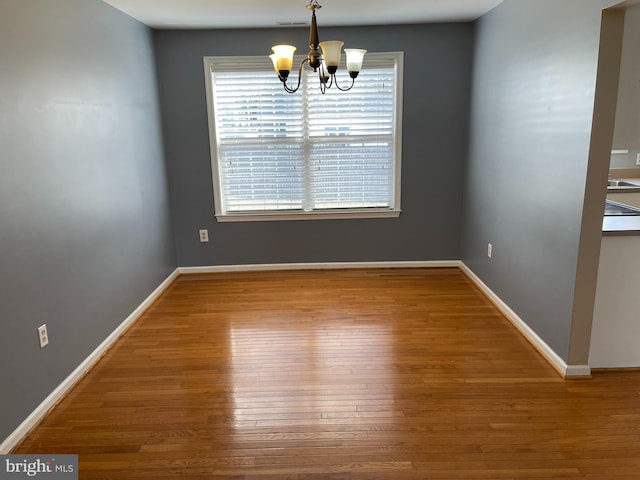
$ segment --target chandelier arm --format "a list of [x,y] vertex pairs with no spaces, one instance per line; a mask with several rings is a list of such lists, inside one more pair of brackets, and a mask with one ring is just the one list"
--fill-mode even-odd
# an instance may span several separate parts
[[322,69],[319,69],[318,73],[318,77],[320,92],[324,95],[326,91],[326,84],[323,80],[323,74]]
[[305,63],[308,62],[308,58],[304,58],[301,62],[299,66],[298,73],[298,78],[296,87],[294,88],[289,87],[286,83],[287,78],[283,79],[281,78],[282,83],[284,88],[287,93],[293,93],[297,92],[299,88],[301,83],[302,73],[302,69]]
[[332,80],[336,79],[335,80],[335,85],[338,90],[345,92],[351,90],[353,87],[355,83],[355,78],[351,78],[352,82],[351,85],[345,88],[340,87],[338,83],[337,78],[334,73],[334,75],[332,75]]
[[295,89],[293,89],[287,86],[285,82],[283,82],[283,86],[285,91],[288,93],[292,94],[296,92],[299,88],[299,84]]
[[326,92],[331,86],[333,82],[332,76],[330,75],[324,77],[322,66],[318,72],[318,77],[319,87],[322,95],[323,93],[323,96]]

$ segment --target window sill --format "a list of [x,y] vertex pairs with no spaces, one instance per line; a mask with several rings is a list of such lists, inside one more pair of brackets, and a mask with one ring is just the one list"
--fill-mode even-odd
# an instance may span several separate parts
[[269,221],[317,220],[359,219],[392,218],[399,218],[401,210],[391,210],[387,209],[381,210],[374,210],[368,209],[358,210],[354,210],[345,211],[299,212],[291,212],[249,213],[215,214],[217,222],[246,222]]

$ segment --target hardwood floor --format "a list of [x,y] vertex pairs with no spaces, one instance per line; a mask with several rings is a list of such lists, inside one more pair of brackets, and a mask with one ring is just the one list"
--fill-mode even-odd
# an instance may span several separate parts
[[79,453],[81,479],[292,480],[543,479],[569,478],[640,479],[640,372],[598,373],[591,379],[563,381],[461,272],[455,269],[410,269],[250,273],[181,276],[13,453]]

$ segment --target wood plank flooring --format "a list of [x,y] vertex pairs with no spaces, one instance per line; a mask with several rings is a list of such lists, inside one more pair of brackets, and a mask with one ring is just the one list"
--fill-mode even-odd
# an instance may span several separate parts
[[79,453],[81,479],[296,480],[537,479],[593,478],[599,480],[640,478],[640,372],[599,373],[586,380],[563,381],[458,269],[315,271],[221,274],[181,276],[13,453]]

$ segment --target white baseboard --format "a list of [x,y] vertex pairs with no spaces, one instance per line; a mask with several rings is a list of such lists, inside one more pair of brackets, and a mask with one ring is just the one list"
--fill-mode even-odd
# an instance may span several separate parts
[[567,365],[565,361],[545,342],[503,301],[465,264],[462,261],[460,268],[469,278],[489,299],[501,312],[547,361],[552,367],[558,371],[563,378],[574,377],[587,377],[591,375],[591,368],[587,365]]
[[47,397],[0,445],[0,454],[8,454],[29,432],[64,396],[95,364],[118,339],[142,314],[171,284],[180,275],[177,268],[106,338],[73,372],[56,387]]
[[567,367],[564,376],[565,378],[586,377],[590,377],[592,372],[591,366],[587,365],[567,365]]
[[262,271],[303,270],[351,269],[382,268],[459,268],[462,263],[458,260],[452,260],[450,261],[400,261],[378,262],[339,262],[317,263],[295,263],[273,264],[257,264],[235,265],[184,267],[178,268],[180,274],[206,273],[241,272]]

